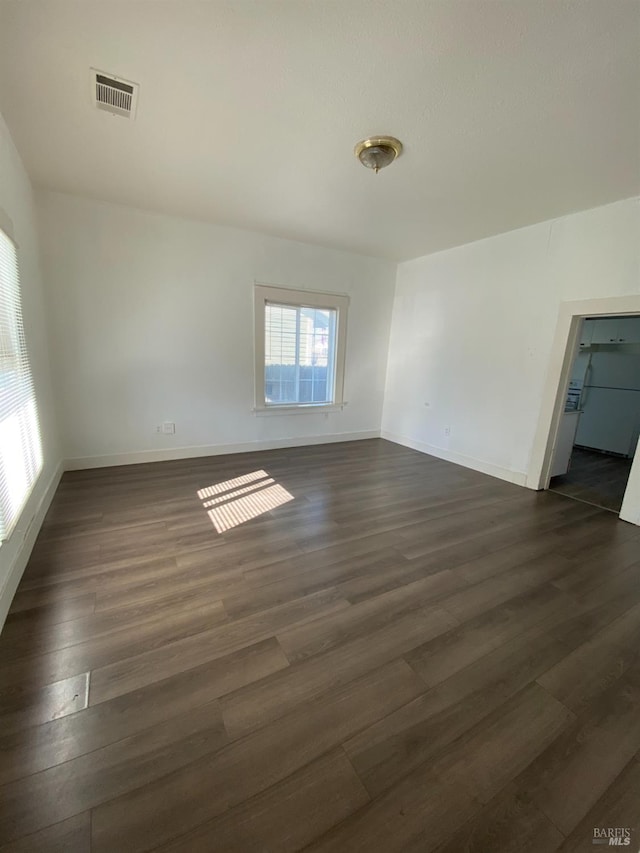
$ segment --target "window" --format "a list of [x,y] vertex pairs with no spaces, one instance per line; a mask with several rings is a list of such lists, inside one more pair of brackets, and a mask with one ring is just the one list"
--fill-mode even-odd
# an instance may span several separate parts
[[4,232],[0,229],[0,540],[5,541],[13,528],[42,467],[42,452],[36,403],[23,326],[16,246]]
[[256,353],[256,409],[323,407],[341,405],[343,401],[344,367],[348,297],[344,296],[255,285]]

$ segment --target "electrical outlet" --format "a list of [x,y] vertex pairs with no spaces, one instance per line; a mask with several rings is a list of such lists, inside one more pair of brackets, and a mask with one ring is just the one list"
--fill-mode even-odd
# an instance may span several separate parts
[[446,425],[444,428],[444,435],[447,437],[449,437],[451,433],[451,429],[450,425]]
[[171,422],[163,422],[162,427],[162,433],[166,435],[171,435],[175,434],[175,423]]

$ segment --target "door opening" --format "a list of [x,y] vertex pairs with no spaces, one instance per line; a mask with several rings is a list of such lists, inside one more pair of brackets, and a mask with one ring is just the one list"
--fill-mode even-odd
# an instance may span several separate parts
[[640,434],[640,315],[585,317],[574,350],[564,408],[561,414],[550,469],[549,489],[575,499],[587,502],[616,513],[620,512]]

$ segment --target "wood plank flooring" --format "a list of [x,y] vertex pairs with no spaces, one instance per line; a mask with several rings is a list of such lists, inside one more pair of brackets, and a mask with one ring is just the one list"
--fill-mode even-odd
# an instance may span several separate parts
[[58,489],[0,638],[0,853],[101,853],[271,851],[419,851],[423,853],[563,853],[592,850],[593,827],[628,827],[636,851],[640,840],[640,530],[607,512],[551,492],[532,492],[378,439],[351,443],[68,473]]
[[621,508],[633,460],[586,449],[587,448],[573,447],[570,470],[564,475],[553,477],[550,484],[550,489],[564,495],[619,513]]

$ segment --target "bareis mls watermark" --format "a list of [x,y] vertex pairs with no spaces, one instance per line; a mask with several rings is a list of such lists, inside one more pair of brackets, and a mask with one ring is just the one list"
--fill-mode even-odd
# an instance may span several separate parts
[[631,829],[624,827],[593,827],[592,845],[603,845],[621,847],[629,847],[631,844]]

